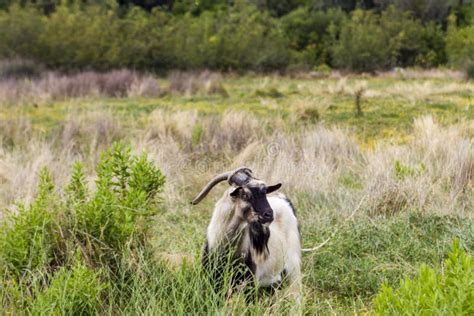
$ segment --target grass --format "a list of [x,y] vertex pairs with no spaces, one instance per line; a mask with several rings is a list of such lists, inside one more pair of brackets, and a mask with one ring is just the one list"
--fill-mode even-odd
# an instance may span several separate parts
[[[185,94],[171,94],[156,98],[134,98],[117,99],[89,97],[85,100],[68,100],[38,105],[30,99],[19,109],[5,108],[0,117],[26,116],[33,118],[33,125],[39,129],[52,127],[64,118],[66,114],[76,110],[101,109],[137,121],[145,117],[154,110],[161,109],[169,111],[184,110],[194,110],[207,115],[218,115],[230,109],[245,110],[259,116],[273,116],[288,119],[297,111],[300,104],[317,109],[321,121],[329,125],[335,124],[356,129],[358,134],[364,141],[384,137],[402,138],[408,134],[413,118],[428,114],[435,116],[442,124],[448,124],[462,120],[474,118],[472,95],[474,91],[473,85],[450,77],[438,79],[391,79],[377,77],[361,79],[357,77],[314,79],[292,79],[278,76],[258,77],[236,77],[232,75],[225,77],[216,77],[226,88],[228,95],[208,94],[194,84],[199,78],[195,79],[184,78],[184,83],[179,86],[176,82],[181,76],[173,75],[171,79],[172,88]],[[363,99],[364,118],[354,115],[354,102],[361,85],[365,87]],[[159,85],[165,90],[169,84],[163,79]],[[125,123],[133,124],[130,119],[125,119]],[[278,98],[273,97],[278,91]]]
[[[304,289],[303,312],[307,314],[370,314],[374,312],[373,299],[384,285],[396,288],[401,279],[415,276],[422,265],[437,267],[446,257],[455,238],[468,255],[474,254],[473,184],[474,164],[472,83],[450,72],[408,72],[403,75],[383,74],[375,77],[330,75],[325,78],[205,74],[175,74],[169,78],[154,78],[163,93],[151,96],[131,94],[119,98],[91,95],[76,98],[44,99],[33,93],[30,99],[0,105],[0,207],[11,209],[16,219],[4,233],[11,246],[0,251],[0,266],[4,277],[0,296],[3,308],[12,313],[78,311],[109,314],[164,313],[182,314],[271,313],[293,314],[295,306],[280,291],[273,296],[261,295],[251,300],[243,293],[214,293],[198,262],[213,204],[225,186],[219,186],[198,206],[191,207],[188,203],[212,175],[244,164],[251,167],[256,175],[269,183],[280,182],[297,207],[304,248],[312,248],[328,240],[322,247],[303,256]],[[130,155],[144,151],[167,179],[158,205],[137,204],[139,209],[158,210],[146,234],[146,248],[126,247],[138,222],[110,207],[101,208],[95,192],[107,193],[96,180],[94,171],[101,160],[101,153],[118,140],[132,145]],[[57,266],[36,270],[58,254],[53,249],[69,249],[77,240],[63,248],[57,223],[71,217],[51,213],[38,205],[38,182],[45,183],[44,165],[48,168],[57,202],[68,196],[71,175],[77,178],[75,190],[81,187],[97,198],[75,207],[81,215],[76,223],[112,250],[98,253],[118,259],[112,263],[96,258],[90,253],[66,253],[68,270]],[[356,91],[365,89],[360,101],[364,116],[355,116]],[[116,162],[112,170],[121,170],[125,157],[107,157],[109,163]],[[117,199],[114,203],[133,203],[141,200],[130,194],[127,201]],[[138,168],[134,172],[153,183],[146,170]],[[10,218],[6,211],[0,211],[0,222]],[[34,241],[34,255],[24,246]],[[19,278],[5,278],[12,270]],[[60,214],[69,208],[54,206]],[[77,168],[76,161],[82,161],[81,174]],[[79,240],[87,235],[77,233]],[[100,217],[103,211],[111,216]]]

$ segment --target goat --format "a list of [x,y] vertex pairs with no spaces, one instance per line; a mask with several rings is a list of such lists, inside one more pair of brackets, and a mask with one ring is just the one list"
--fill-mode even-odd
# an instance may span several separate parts
[[207,239],[204,247],[203,262],[204,268],[209,269],[210,258],[217,259],[218,265],[230,254],[238,264],[243,264],[246,268],[246,274],[238,274],[236,282],[243,279],[253,281],[258,287],[273,288],[279,285],[282,280],[282,274],[286,273],[289,284],[288,290],[291,297],[298,298],[301,290],[301,247],[299,227],[291,201],[284,195],[280,193],[266,196],[282,187],[280,183],[275,185],[268,186],[261,180],[254,178],[250,169],[242,167],[232,171],[223,173],[213,178],[191,202],[194,205],[200,202],[216,184],[226,180],[231,186],[216,204],[210,223],[207,229]]

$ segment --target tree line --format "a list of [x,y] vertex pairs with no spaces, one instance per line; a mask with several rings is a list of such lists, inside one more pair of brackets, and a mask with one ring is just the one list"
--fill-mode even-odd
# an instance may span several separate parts
[[65,70],[86,69],[105,70],[124,67],[152,71],[165,71],[171,69],[253,70],[258,71],[287,70],[308,70],[334,68],[362,72],[370,72],[398,67],[435,67],[443,65],[459,68],[471,67],[474,60],[474,5],[471,1],[413,0],[172,0],[67,0],[0,0],[0,58],[24,58],[33,60],[52,68]]

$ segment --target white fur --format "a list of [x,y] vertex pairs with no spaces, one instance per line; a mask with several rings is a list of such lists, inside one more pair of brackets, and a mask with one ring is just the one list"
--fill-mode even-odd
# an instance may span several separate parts
[[[267,197],[269,203],[274,213],[274,221],[269,225],[270,233],[268,244],[269,251],[268,255],[259,254],[250,248],[252,258],[256,266],[255,276],[257,283],[262,286],[267,286],[280,281],[282,272],[286,270],[290,284],[289,291],[292,296],[299,296],[301,284],[301,274],[300,270],[301,262],[301,245],[298,227],[298,222],[290,205],[283,194],[274,194]],[[229,195],[233,188],[230,188],[216,204],[212,218],[207,230],[207,238],[209,250],[215,249],[220,243],[224,242],[225,234],[233,225],[242,229],[247,225],[243,219],[234,217],[234,204]],[[245,244],[249,243],[249,236],[243,236]]]

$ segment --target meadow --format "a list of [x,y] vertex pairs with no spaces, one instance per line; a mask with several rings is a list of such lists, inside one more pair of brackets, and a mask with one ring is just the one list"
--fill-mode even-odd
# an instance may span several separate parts
[[[212,72],[175,72],[164,78],[122,70],[105,73],[84,72],[73,75],[45,72],[22,78],[4,76],[0,81],[0,201],[0,217],[4,222],[0,243],[4,249],[0,257],[3,285],[0,292],[4,313],[164,314],[293,313],[293,303],[285,298],[284,291],[249,302],[241,294],[214,293],[200,270],[200,255],[213,205],[226,186],[221,185],[196,207],[188,203],[208,180],[217,173],[246,165],[268,183],[283,182],[282,191],[293,200],[301,226],[303,253],[304,292],[301,309],[302,314],[380,314],[374,298],[384,284],[396,289],[404,278],[416,277],[423,264],[441,272],[456,239],[469,258],[474,252],[474,82],[465,80],[460,73],[448,70],[412,70],[408,69],[369,75],[356,75],[333,72],[296,73],[292,75],[264,74],[224,74]],[[87,212],[105,201],[108,173],[126,178],[117,203],[149,214],[144,224],[141,215],[125,216],[128,227],[118,225],[107,232],[109,222]],[[51,224],[51,236],[40,239],[38,252],[27,236],[37,236],[29,225],[43,225],[38,215],[51,214],[51,223],[71,224],[65,236],[59,225]],[[139,200],[134,192],[138,175],[150,176],[148,187],[139,189],[154,198]],[[472,268],[467,269],[467,312],[472,311]],[[48,238],[52,238],[51,249],[62,249],[43,256]],[[444,314],[437,304],[431,304],[432,313]],[[55,234],[73,242],[59,245]],[[150,164],[138,158],[144,150]],[[40,263],[32,264],[34,254],[42,258]],[[98,245],[94,251],[78,245]],[[17,249],[25,249],[19,261]],[[140,200],[140,205],[125,201]],[[79,218],[72,224],[67,218]]]

